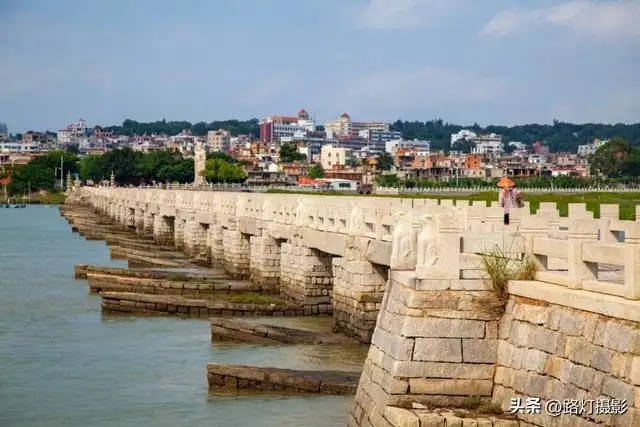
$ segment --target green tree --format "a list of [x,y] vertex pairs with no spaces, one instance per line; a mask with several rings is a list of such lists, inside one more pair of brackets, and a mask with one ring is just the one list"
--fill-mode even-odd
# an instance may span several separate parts
[[243,182],[246,180],[247,176],[245,169],[240,166],[232,164],[219,158],[208,159],[205,170],[202,172],[202,176],[209,182],[214,183],[234,183]]
[[79,147],[76,145],[70,145],[66,147],[66,151],[73,154],[77,154],[76,155],[80,153]]
[[103,164],[103,155],[98,155],[92,154],[88,155],[81,160],[79,164],[79,174],[81,179],[86,180],[98,181],[105,178],[105,168]]
[[224,152],[220,151],[213,151],[215,152],[211,152],[207,153],[207,159],[220,159],[232,164],[238,164],[237,160],[232,157],[228,154]]
[[322,165],[318,163],[311,166],[308,170],[308,176],[313,179],[323,178],[325,175],[324,169],[323,169]]
[[392,168],[394,164],[394,160],[390,153],[384,151],[378,155],[377,158],[377,165],[378,169],[385,171],[387,171],[391,169]]
[[599,148],[590,158],[590,166],[592,174],[600,174],[610,178],[622,178],[629,172],[634,170],[634,162],[637,162],[638,155],[632,155],[635,150],[629,142],[621,138],[614,138]]
[[[53,151],[33,160],[23,167],[17,167],[12,171],[11,182],[7,190],[12,194],[26,194],[30,187],[31,191],[44,190],[53,190],[61,175],[60,165],[64,168],[62,173],[65,174],[68,172],[75,173],[77,170],[78,157],[71,153],[63,151]],[[62,179],[66,179],[65,175]]]
[[300,153],[295,145],[291,143],[284,143],[280,145],[279,153],[280,163],[288,163],[296,161],[301,161],[305,159],[305,156],[301,153]]
[[381,174],[376,177],[376,184],[381,187],[398,187],[400,183],[400,180],[396,174]]

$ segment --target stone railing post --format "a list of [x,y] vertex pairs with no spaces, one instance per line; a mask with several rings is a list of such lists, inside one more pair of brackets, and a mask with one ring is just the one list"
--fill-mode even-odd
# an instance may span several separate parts
[[624,282],[625,290],[624,292],[625,298],[635,300],[640,300],[640,222],[634,222],[629,225],[625,231],[625,246],[628,245],[632,248],[627,252],[624,264]]
[[522,223],[520,228],[520,232],[524,239],[524,243],[525,255],[535,261],[540,271],[546,271],[548,268],[548,261],[546,257],[537,257],[534,251],[535,241],[536,238],[547,238],[549,235],[549,227],[547,222],[544,217],[528,215],[523,218]]
[[604,204],[600,206],[600,217],[598,221],[600,241],[608,243],[618,242],[616,231],[611,230],[611,225],[619,220],[619,205],[615,204]]
[[574,219],[569,222],[568,244],[569,242],[568,267],[568,275],[571,280],[571,288],[582,289],[582,281],[587,280],[597,280],[598,276],[598,264],[588,263],[583,261],[583,247],[585,243],[590,243],[597,242],[598,234],[598,225],[592,221],[586,221],[578,219]]

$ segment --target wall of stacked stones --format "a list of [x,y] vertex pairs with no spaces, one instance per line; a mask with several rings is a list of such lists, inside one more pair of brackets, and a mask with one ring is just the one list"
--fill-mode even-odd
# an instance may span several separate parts
[[[512,398],[520,398],[525,402],[527,397],[541,398],[542,407],[550,400],[574,399],[578,401],[590,402],[617,399],[627,402],[628,408],[624,415],[586,413],[562,416],[564,425],[591,425],[595,423],[611,426],[625,426],[640,425],[640,323],[618,319],[594,313],[521,297],[512,297],[500,322],[496,369],[494,380],[493,400],[506,410]],[[521,419],[535,425],[553,425],[555,418],[542,410],[542,414],[517,414]]]

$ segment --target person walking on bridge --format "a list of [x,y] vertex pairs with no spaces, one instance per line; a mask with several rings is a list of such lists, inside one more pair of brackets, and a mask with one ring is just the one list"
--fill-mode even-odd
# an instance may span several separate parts
[[497,185],[500,187],[499,196],[499,204],[504,210],[504,224],[509,226],[510,220],[510,211],[523,206],[522,197],[520,192],[513,181],[507,177],[502,177]]

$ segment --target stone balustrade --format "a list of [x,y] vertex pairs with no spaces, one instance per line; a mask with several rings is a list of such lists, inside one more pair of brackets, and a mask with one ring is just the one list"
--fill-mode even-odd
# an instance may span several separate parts
[[[332,313],[336,330],[371,344],[349,422],[351,426],[394,425],[384,415],[389,407],[407,407],[413,402],[439,406],[460,405],[470,395],[505,407],[511,397],[580,398],[589,394],[628,400],[629,408],[622,423],[611,418],[597,418],[604,426],[640,424],[640,222],[620,220],[618,205],[601,205],[599,219],[582,204],[569,204],[567,217],[560,216],[555,203],[541,203],[535,214],[524,208],[512,213],[512,224],[504,226],[502,209],[494,203],[405,198],[326,196],[145,189],[87,188],[79,189],[94,207],[142,233],[152,232],[157,241],[173,243],[223,266],[230,274],[266,284],[300,307],[304,313]],[[536,266],[535,278],[509,282],[507,310],[482,266],[484,257],[495,256],[495,249],[512,261],[532,260]],[[581,327],[559,329],[550,316],[575,320]],[[536,425],[556,425],[544,417],[521,416],[521,421]],[[579,425],[591,425],[597,420],[584,414]],[[601,360],[616,357],[616,371]],[[603,335],[594,337],[592,329]]]

